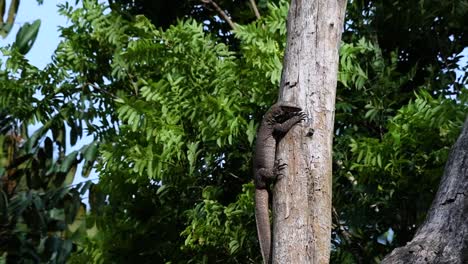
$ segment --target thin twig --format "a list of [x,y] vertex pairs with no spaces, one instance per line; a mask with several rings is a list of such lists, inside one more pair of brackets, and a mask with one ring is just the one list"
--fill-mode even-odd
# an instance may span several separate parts
[[235,29],[235,25],[233,22],[225,12],[212,0],[202,0],[200,1],[206,4],[211,4],[214,8],[225,21],[229,24],[232,29]]
[[106,94],[110,96],[115,99],[116,98],[117,98],[119,97],[110,92],[104,89],[100,88],[97,84],[88,82],[87,82],[80,87],[83,88],[84,88],[84,86],[88,85],[92,87],[96,90],[104,94]]
[[255,2],[255,0],[250,0],[250,5],[251,3],[252,8],[254,11],[256,18],[259,19],[261,18],[259,11]]

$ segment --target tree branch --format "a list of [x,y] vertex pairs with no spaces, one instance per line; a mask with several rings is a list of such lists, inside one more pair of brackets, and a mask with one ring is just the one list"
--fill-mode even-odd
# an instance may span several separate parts
[[235,29],[235,25],[232,21],[230,17],[213,1],[211,0],[202,0],[200,1],[206,4],[211,4],[213,7],[225,21],[229,24],[232,29]]
[[255,1],[256,0],[250,0],[250,3],[253,10],[257,19],[260,19],[261,17],[256,4]]

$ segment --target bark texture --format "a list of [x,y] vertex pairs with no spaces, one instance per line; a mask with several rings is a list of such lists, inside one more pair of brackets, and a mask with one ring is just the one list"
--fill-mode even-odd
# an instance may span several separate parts
[[307,115],[307,120],[296,126],[287,134],[278,147],[277,158],[288,164],[276,182],[273,192],[273,263],[301,264],[306,263],[328,263],[330,252],[331,218],[332,146],[335,101],[338,67],[338,53],[346,5],[346,0],[320,0],[310,1],[292,0],[288,17],[288,35],[280,91],[280,100],[288,101],[300,106]]
[[402,264],[411,263],[415,264],[424,263],[468,264],[468,119],[466,119],[463,129],[449,156],[441,182],[438,191],[425,220],[414,236],[413,240],[409,242],[406,246],[398,248],[383,259],[382,264]]

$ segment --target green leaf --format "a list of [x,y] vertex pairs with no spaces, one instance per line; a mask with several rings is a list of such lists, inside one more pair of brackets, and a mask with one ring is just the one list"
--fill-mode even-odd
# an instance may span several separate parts
[[0,222],[4,223],[8,221],[8,198],[4,191],[0,189]]
[[65,240],[61,242],[63,243],[62,244],[57,260],[57,264],[62,264],[66,263],[69,256],[72,250],[73,246],[73,244],[71,240]]
[[81,187],[80,191],[80,195],[84,195],[91,187],[93,184],[94,183],[90,180],[89,180],[87,181],[86,181],[84,185]]
[[97,142],[93,142],[85,148],[84,153],[84,159],[87,161],[94,162],[97,156],[98,152],[98,144]]
[[250,120],[248,125],[247,128],[246,132],[248,141],[251,144],[249,145],[253,145],[253,142],[255,138],[256,134],[256,129],[255,122],[252,120]]
[[53,155],[53,141],[49,138],[51,137],[46,137],[44,141],[44,148],[45,154],[47,158],[48,159],[52,159]]
[[65,173],[69,172],[71,170],[72,166],[76,166],[77,162],[78,162],[77,158],[78,154],[78,151],[73,151],[73,152],[66,156],[61,165],[59,171]]
[[231,240],[229,244],[230,252],[232,254],[233,254],[238,251],[238,250],[240,247],[239,242],[236,240]]
[[66,147],[65,146],[66,141],[65,140],[66,134],[66,130],[63,122],[59,121],[60,122],[56,123],[51,127],[52,133],[53,138],[56,144],[57,144],[62,148]]
[[81,137],[81,131],[80,127],[72,123],[70,126],[70,144],[71,146],[75,145],[79,137]]
[[47,132],[47,127],[45,126],[43,126],[35,132],[33,134],[26,142],[25,147],[26,145],[26,151],[27,153],[31,153],[34,152],[34,149],[38,144],[39,139]]
[[31,195],[28,193],[27,195],[25,192],[21,192],[14,196],[11,200],[8,209],[8,214],[16,217],[22,214],[25,209],[30,205],[31,201]]
[[74,165],[69,168],[69,170],[66,175],[65,179],[63,183],[66,186],[71,185],[73,183],[74,179],[77,169],[77,164],[75,163]]
[[13,43],[13,47],[15,47],[20,53],[24,55],[29,52],[37,37],[38,32],[41,24],[41,20],[37,19],[31,24],[27,22],[23,24],[23,25],[17,33],[15,42]]
[[95,161],[91,161],[85,160],[84,165],[83,163],[82,173],[82,177],[87,178],[90,174],[93,168],[94,162]]
[[199,142],[192,142],[188,144],[187,154],[187,158],[189,162],[190,170],[190,174],[192,174],[195,168],[195,166],[198,154],[199,154],[199,151],[197,151]]

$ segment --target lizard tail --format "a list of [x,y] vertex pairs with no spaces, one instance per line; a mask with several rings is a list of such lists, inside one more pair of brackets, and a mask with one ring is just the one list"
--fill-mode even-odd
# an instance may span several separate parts
[[270,264],[271,252],[271,231],[269,215],[268,202],[269,201],[268,196],[268,191],[265,189],[255,189],[255,213],[257,228],[259,242],[262,256],[265,264]]

